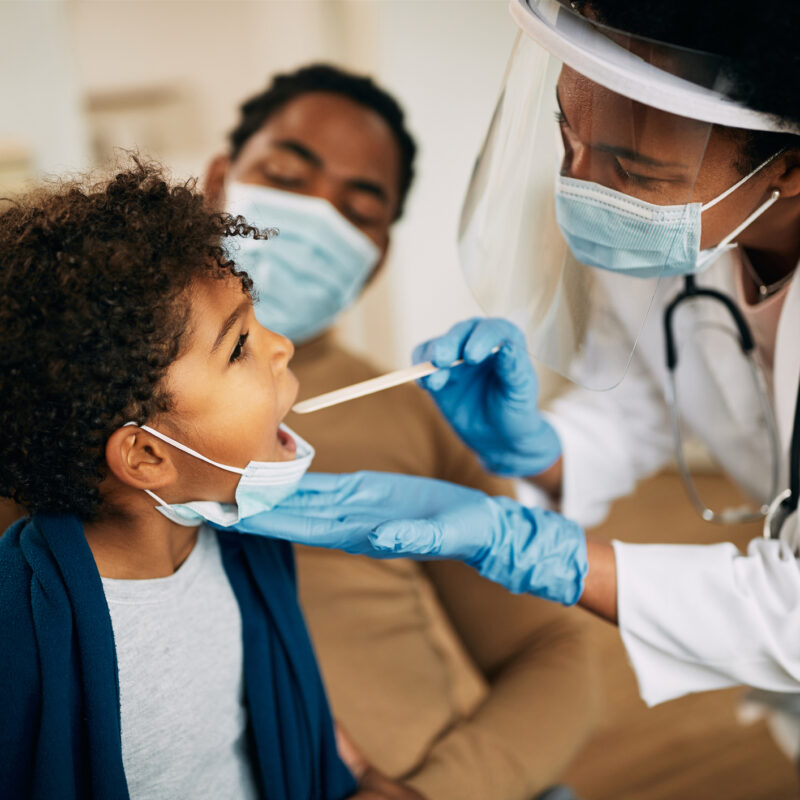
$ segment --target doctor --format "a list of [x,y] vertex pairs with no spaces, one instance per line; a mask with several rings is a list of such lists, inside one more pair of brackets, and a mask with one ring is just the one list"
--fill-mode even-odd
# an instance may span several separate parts
[[[691,692],[742,684],[779,692],[800,692],[800,572],[797,503],[800,486],[800,285],[793,279],[800,254],[800,108],[797,102],[799,11],[793,0],[756,9],[741,2],[580,0],[512,0],[511,11],[521,30],[463,210],[460,243],[466,278],[488,313],[514,320],[473,320],[422,346],[416,355],[443,367],[426,385],[452,426],[495,474],[523,478],[543,492],[538,508],[454,487],[394,475],[312,476],[283,510],[286,535],[359,552],[460,558],[510,588],[569,604],[578,603],[618,624],[646,701],[653,704]],[[580,526],[600,522],[613,499],[631,491],[639,479],[663,466],[675,453],[691,498],[705,520],[722,523],[765,517],[765,535],[742,554],[731,544],[687,546],[588,543]],[[708,508],[694,485],[684,447],[687,434],[700,438],[752,501],[732,509]],[[546,415],[537,410],[538,383],[528,352],[577,383]],[[291,521],[299,508],[307,515],[302,526]],[[459,357],[467,364],[446,370]]]

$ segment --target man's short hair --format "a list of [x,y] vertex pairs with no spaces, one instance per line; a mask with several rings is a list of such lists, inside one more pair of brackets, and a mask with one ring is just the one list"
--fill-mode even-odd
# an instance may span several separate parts
[[327,64],[314,64],[289,73],[278,74],[264,91],[246,100],[240,107],[241,115],[239,122],[229,135],[231,159],[235,160],[250,137],[263,127],[271,116],[290,101],[304,94],[314,92],[327,92],[344,96],[377,113],[389,126],[398,144],[401,158],[401,167],[398,208],[395,219],[401,216],[405,200],[413,180],[416,145],[405,125],[403,109],[393,97],[375,84],[371,78],[353,74]]

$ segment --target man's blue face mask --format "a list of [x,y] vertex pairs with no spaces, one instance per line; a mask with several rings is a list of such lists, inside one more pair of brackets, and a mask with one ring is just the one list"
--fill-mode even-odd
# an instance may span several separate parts
[[724,199],[776,158],[777,153],[713,200],[703,204],[697,202],[664,206],[652,204],[593,182],[558,175],[555,190],[557,222],[576,260],[586,265],[641,278],[695,274],[709,266],[721,252],[729,248],[736,237],[780,198],[777,190],[740,225],[713,248],[701,252],[701,214]]
[[254,185],[232,182],[226,189],[226,210],[233,215],[240,215],[256,227],[279,228],[279,235],[269,240],[236,239],[239,250],[232,250],[231,256],[253,279],[256,291],[255,314],[262,325],[289,338],[295,343],[303,343],[324,332],[357,297],[382,255],[377,246],[324,199]]

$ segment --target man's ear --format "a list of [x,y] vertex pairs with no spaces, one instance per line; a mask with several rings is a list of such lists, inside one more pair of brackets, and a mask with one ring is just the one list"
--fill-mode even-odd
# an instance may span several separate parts
[[105,448],[106,462],[113,475],[124,484],[139,489],[160,489],[177,481],[178,473],[169,453],[169,446],[140,428],[132,426],[122,426],[110,436]]
[[222,208],[224,201],[224,184],[231,162],[229,157],[223,154],[219,154],[212,159],[207,168],[202,183],[202,190],[205,197],[207,205],[218,210]]
[[777,161],[781,168],[774,181],[775,188],[780,190],[782,199],[800,196],[800,148],[793,148],[781,156],[778,157]]

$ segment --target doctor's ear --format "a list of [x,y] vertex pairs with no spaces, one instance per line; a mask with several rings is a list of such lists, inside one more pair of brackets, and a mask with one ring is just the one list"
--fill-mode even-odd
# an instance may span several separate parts
[[202,183],[202,190],[206,199],[207,205],[217,210],[221,209],[224,203],[224,185],[227,174],[231,164],[230,158],[227,155],[219,154],[212,159],[207,168]]
[[178,474],[177,469],[170,457],[169,446],[140,428],[132,426],[123,426],[114,432],[108,440],[105,450],[106,462],[112,474],[125,485],[139,489],[158,489],[169,485],[177,480]]
[[781,193],[781,198],[797,197],[800,193],[800,147],[790,149],[776,159],[777,165],[779,168],[773,181],[775,188],[779,189]]

